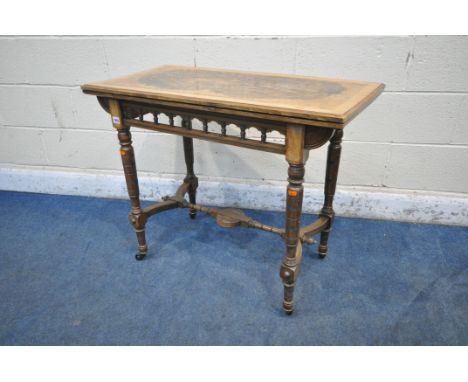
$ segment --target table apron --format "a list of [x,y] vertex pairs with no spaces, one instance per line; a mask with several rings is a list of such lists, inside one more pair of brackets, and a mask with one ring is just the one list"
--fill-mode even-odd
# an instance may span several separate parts
[[249,139],[242,139],[238,137],[209,132],[188,129],[183,127],[174,126],[130,119],[124,119],[124,124],[130,126],[176,135],[192,138],[200,139],[225,144],[268,152],[280,154],[285,154],[286,150],[286,145],[281,144],[265,142]]

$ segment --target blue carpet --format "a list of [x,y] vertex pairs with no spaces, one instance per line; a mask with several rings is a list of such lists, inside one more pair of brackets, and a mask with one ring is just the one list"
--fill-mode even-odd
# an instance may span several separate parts
[[[301,273],[296,291],[296,312],[286,317],[281,310],[282,292],[279,270],[284,251],[283,241],[274,234],[243,228],[225,229],[217,226],[213,219],[201,213],[194,221],[188,219],[188,210],[171,210],[152,218],[147,225],[147,237],[150,248],[149,258],[141,262],[135,261],[136,237],[127,220],[129,201],[5,192],[0,194],[0,345],[350,345],[468,345],[468,228],[411,224],[359,219],[337,218],[330,240],[330,256],[324,260],[317,259],[316,246],[305,247]],[[253,218],[283,227],[284,214],[275,212],[248,211]],[[309,223],[314,217],[308,215],[303,223]]]

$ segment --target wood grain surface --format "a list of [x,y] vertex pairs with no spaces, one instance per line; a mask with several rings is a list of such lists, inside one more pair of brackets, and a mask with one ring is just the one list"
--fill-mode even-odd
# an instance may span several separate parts
[[156,68],[109,80],[82,85],[83,92],[92,94],[118,97],[127,96],[236,110],[322,121],[329,121],[344,125],[376,98],[383,91],[384,85],[380,83],[291,75],[286,75],[217,69],[176,66],[163,66]]

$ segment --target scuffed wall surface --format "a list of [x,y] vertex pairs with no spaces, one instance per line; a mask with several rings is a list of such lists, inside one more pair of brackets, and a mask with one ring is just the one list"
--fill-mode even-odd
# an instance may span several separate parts
[[[104,79],[163,64],[174,64],[217,67],[344,78],[384,82],[387,88],[380,98],[346,128],[339,184],[344,185],[391,189],[467,193],[468,189],[468,37],[403,36],[399,37],[308,37],[293,38],[231,37],[0,37],[0,167],[46,168],[95,171],[121,169],[117,140],[108,116],[99,106],[94,97],[81,94],[79,84]],[[195,142],[197,175],[215,179],[282,180],[286,179],[286,162],[281,156],[203,142]],[[139,170],[161,176],[185,174],[180,138],[150,132],[135,132],[134,140]],[[306,182],[323,183],[326,148],[322,148],[310,154],[306,169]]]

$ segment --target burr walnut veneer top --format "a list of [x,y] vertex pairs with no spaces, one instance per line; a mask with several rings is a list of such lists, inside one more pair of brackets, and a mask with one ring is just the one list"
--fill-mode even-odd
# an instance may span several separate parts
[[83,92],[111,98],[132,97],[175,103],[187,106],[193,105],[254,113],[262,115],[275,115],[277,119],[282,117],[304,119],[308,121],[328,121],[336,127],[342,127],[374,100],[383,91],[384,85],[379,83],[293,75],[286,75],[206,68],[197,68],[171,65],[159,67],[126,76],[88,84],[82,86]]

